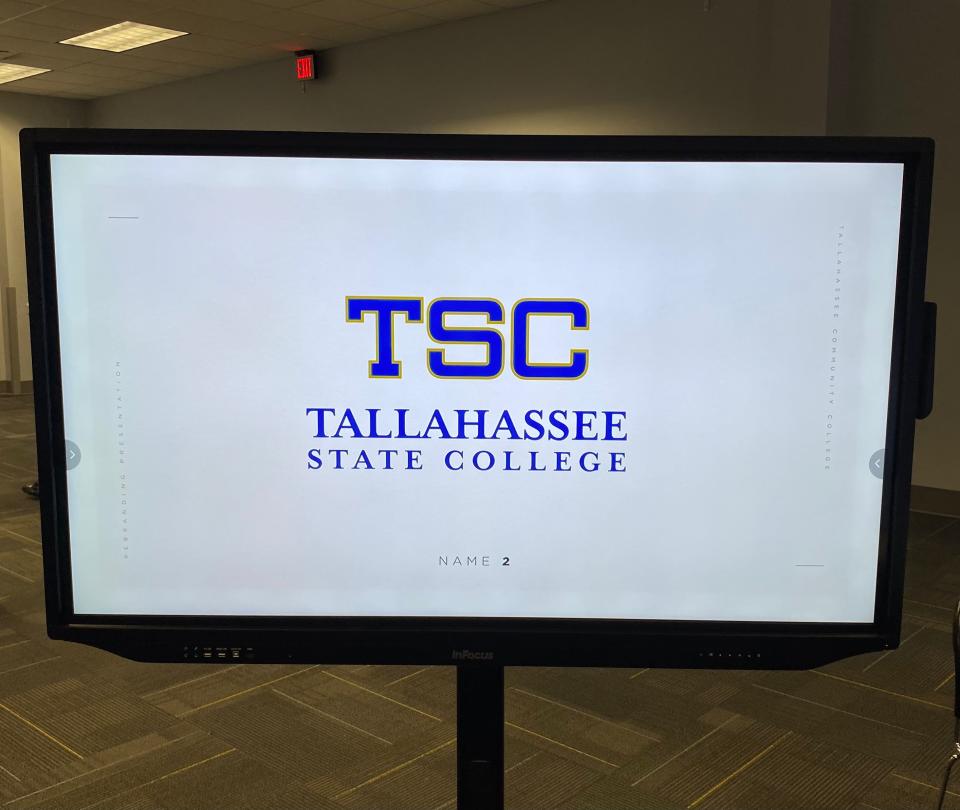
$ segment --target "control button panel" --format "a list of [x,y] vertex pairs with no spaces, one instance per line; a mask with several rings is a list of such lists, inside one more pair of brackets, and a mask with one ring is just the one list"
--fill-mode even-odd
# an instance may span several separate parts
[[200,660],[225,662],[229,661],[233,662],[253,660],[255,656],[253,647],[223,646],[183,645],[183,658],[187,660]]

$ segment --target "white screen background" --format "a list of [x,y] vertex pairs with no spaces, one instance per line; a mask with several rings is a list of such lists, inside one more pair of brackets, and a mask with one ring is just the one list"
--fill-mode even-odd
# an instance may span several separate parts
[[[870,472],[869,459],[884,446],[902,179],[901,164],[513,162],[225,157],[56,155],[51,159],[66,438],[81,450],[81,463],[67,475],[74,601],[77,613],[123,614],[498,616],[853,622],[873,621],[882,481]],[[497,297],[508,308],[520,298],[578,298],[590,304],[591,330],[571,332],[565,318],[535,318],[532,358],[563,361],[572,347],[590,349],[590,371],[579,381],[521,381],[508,368],[495,381],[439,380],[427,372],[425,350],[434,347],[423,324],[395,324],[395,350],[404,367],[400,380],[369,379],[366,366],[374,355],[374,323],[346,323],[343,299],[356,296]],[[435,410],[624,410],[627,442],[317,440],[309,407],[408,409],[415,424]],[[442,455],[452,449],[477,450],[625,452],[626,472],[567,472],[446,470]],[[423,470],[309,470],[309,448],[419,448]],[[489,566],[441,566],[439,557],[490,557]],[[453,349],[450,358],[480,359],[475,350]]]

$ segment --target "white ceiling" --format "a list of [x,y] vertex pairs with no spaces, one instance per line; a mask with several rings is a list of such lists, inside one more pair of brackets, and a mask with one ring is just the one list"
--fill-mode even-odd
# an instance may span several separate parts
[[[52,69],[47,73],[0,86],[0,92],[18,92],[78,99],[96,98],[269,60],[300,49],[319,50],[534,3],[543,0],[56,0],[0,0],[0,61]],[[189,32],[187,36],[116,54],[58,43],[59,41],[126,20],[130,20]]]

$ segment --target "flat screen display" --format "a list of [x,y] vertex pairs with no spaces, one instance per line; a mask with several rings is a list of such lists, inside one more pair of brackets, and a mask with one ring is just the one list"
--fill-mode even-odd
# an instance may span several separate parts
[[449,159],[138,154],[52,154],[50,169],[73,607],[76,614],[168,616],[512,617],[871,624],[875,616],[904,165],[897,162]]

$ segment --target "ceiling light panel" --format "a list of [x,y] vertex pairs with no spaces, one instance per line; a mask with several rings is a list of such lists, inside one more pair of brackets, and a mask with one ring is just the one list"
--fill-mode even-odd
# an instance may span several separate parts
[[25,66],[8,63],[0,63],[0,84],[6,83],[48,72],[50,69]]
[[189,33],[130,21],[125,21],[120,23],[64,40],[59,43],[114,52],[122,52],[152,44],[184,36]]

